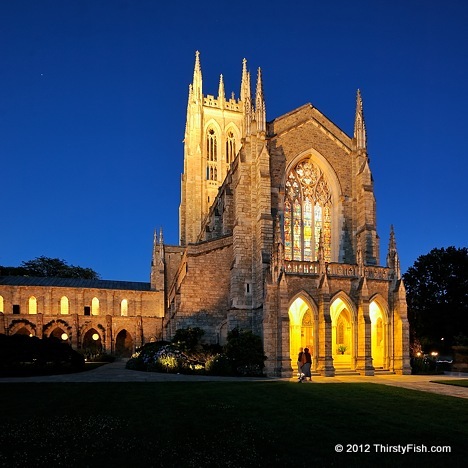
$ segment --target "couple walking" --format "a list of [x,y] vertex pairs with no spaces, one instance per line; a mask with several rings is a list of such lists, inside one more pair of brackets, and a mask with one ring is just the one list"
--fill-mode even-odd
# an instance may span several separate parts
[[308,348],[303,349],[302,346],[299,351],[297,363],[298,367],[298,378],[300,383],[301,382],[308,379],[311,380],[311,368],[312,358]]

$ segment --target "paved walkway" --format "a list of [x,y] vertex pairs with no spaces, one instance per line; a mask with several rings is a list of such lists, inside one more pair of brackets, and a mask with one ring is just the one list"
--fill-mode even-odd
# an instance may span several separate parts
[[[200,376],[133,371],[125,369],[125,360],[120,360],[113,363],[104,365],[90,371],[78,373],[47,376],[0,378],[0,383],[63,382],[161,382],[174,381],[178,382],[195,381],[218,381],[229,382],[252,381],[288,381],[295,382],[296,379],[262,378],[249,378],[206,376]],[[319,377],[313,376],[312,382],[305,382],[303,385],[353,383],[366,383],[381,384],[451,396],[468,399],[468,387],[462,387],[433,383],[439,380],[449,380],[468,379],[468,375],[464,374],[460,376],[452,375],[438,375],[434,376],[420,375],[410,375],[406,376],[396,375],[377,375],[372,377],[348,375],[333,377]]]

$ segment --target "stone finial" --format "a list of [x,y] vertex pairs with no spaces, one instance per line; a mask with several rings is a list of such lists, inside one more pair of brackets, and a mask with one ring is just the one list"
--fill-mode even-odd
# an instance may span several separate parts
[[362,98],[359,88],[357,91],[356,106],[356,110],[354,128],[354,136],[355,146],[357,150],[366,150],[367,144],[366,129],[364,119]]

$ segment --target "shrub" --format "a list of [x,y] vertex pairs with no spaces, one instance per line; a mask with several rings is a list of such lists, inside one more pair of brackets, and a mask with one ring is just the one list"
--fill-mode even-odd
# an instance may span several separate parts
[[201,349],[200,341],[203,336],[205,332],[197,326],[193,328],[189,327],[188,328],[176,330],[172,343],[177,345],[180,350],[186,352],[193,352]]
[[232,360],[225,354],[219,354],[211,356],[206,362],[205,367],[206,373],[212,375],[226,376],[230,376],[235,374]]
[[0,373],[3,375],[32,375],[81,371],[84,367],[84,359],[82,355],[76,351],[72,349],[70,345],[56,338],[47,338],[41,339],[37,337],[30,337],[26,335],[0,335]]
[[225,347],[225,353],[232,361],[237,373],[244,376],[251,375],[262,375],[264,364],[266,357],[264,354],[261,338],[250,331],[246,331],[235,328],[227,335],[227,343]]

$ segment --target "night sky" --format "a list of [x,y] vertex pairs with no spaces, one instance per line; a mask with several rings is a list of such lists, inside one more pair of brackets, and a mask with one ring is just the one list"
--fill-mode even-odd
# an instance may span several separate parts
[[195,51],[200,50],[204,93],[217,95],[219,75],[223,73],[227,97],[239,96],[242,60],[245,56],[254,81],[257,68],[262,67],[268,121],[310,102],[348,134],[352,136],[357,88],[362,92],[370,158],[377,204],[377,226],[381,244],[381,264],[385,264],[390,228],[393,223],[403,272],[419,257],[436,247],[468,247],[468,204],[466,195],[468,100],[468,2],[463,0],[325,1],[279,2],[104,0],[1,0],[0,7],[0,141],[2,208],[0,235],[0,265],[13,266],[42,255],[96,270],[106,280],[149,281],[153,231],[163,226],[166,243],[178,244],[178,213],[188,86],[192,79]]

